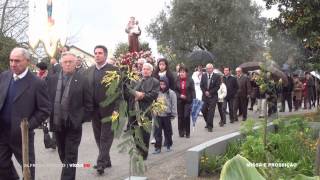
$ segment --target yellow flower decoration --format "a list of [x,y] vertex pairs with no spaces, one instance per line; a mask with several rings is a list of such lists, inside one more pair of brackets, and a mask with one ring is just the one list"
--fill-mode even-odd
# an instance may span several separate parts
[[157,100],[152,103],[151,108],[152,113],[157,114],[159,114],[165,111],[167,107],[165,102],[164,98],[158,98]]
[[114,112],[111,117],[111,121],[114,122],[118,120],[119,120],[119,113],[118,112]]
[[130,71],[129,70],[128,75],[127,77],[132,81],[138,81],[140,79],[139,75],[137,71]]
[[120,76],[117,71],[106,71],[106,74],[103,78],[101,83],[104,84],[105,84],[106,88],[107,87],[115,80],[119,81],[120,80]]

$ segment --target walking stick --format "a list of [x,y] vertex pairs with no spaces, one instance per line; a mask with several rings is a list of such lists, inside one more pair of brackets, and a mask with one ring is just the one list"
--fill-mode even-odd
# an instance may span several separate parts
[[28,134],[29,130],[28,126],[28,122],[26,118],[23,118],[21,124],[20,123],[22,138],[22,149],[23,167],[23,179],[26,180],[30,180],[31,178],[29,164],[29,139]]

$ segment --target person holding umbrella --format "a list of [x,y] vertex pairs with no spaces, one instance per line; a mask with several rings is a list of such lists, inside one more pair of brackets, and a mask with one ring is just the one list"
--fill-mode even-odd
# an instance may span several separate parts
[[177,98],[177,104],[178,120],[178,124],[179,136],[182,137],[186,136],[186,138],[190,138],[190,115],[192,102],[195,97],[195,91],[193,79],[188,77],[188,70],[185,66],[181,65],[179,69],[179,75],[177,78],[175,86],[175,90]]

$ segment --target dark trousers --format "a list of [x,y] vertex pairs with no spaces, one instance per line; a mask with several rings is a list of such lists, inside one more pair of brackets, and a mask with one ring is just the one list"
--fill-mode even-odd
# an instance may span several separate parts
[[190,118],[191,108],[191,104],[190,104],[185,101],[178,100],[177,106],[178,120],[178,125],[179,135],[182,136],[187,135],[185,136],[190,136]]
[[229,98],[231,99],[225,99],[224,104],[225,113],[226,111],[227,105],[229,108],[229,116],[230,122],[233,122],[235,119],[236,112],[234,110],[234,98]]
[[111,163],[110,154],[110,149],[112,145],[114,137],[114,135],[111,126],[112,126],[111,122],[102,123],[101,121],[102,117],[100,117],[100,115],[95,113],[92,122],[92,124],[95,140],[98,147],[99,152],[97,160],[97,166],[104,167]]
[[217,103],[218,105],[219,114],[221,119],[220,121],[220,124],[225,124],[226,122],[226,115],[224,109],[224,102],[219,102]]
[[56,135],[56,140],[58,149],[58,153],[61,161],[64,166],[63,165],[61,176],[61,180],[75,180],[76,178],[76,167],[72,167],[68,164],[77,164],[78,156],[78,150],[80,143],[82,135],[82,128],[77,129],[75,130],[69,127],[63,127],[61,131],[55,133]]
[[156,142],[155,144],[155,148],[157,149],[161,149],[162,145],[162,131],[164,132],[165,142],[164,146],[169,147],[167,146],[171,147],[173,143],[172,140],[172,134],[173,134],[172,130],[172,126],[170,117],[166,116],[167,117],[163,117],[157,116],[155,120],[157,121],[157,124],[155,126],[155,134],[154,132]]
[[[6,130],[2,129],[0,132],[0,180],[19,180],[19,177],[15,168],[12,161],[12,155],[14,155],[16,159],[23,168],[22,153],[22,146],[21,142],[17,144],[17,139],[21,139],[21,137],[11,137],[10,133],[10,129]],[[31,165],[30,168],[31,175],[31,179],[34,180],[35,178],[35,167],[33,166],[35,163],[34,142],[34,132],[29,131],[29,161]]]
[[[247,118],[247,108],[248,98],[245,96],[237,96],[235,97],[234,112],[237,112],[238,110],[239,108],[239,110],[242,114],[243,118],[243,120],[246,120]],[[235,119],[237,122],[238,118],[237,115],[235,113]]]
[[313,105],[314,107],[315,105],[315,99],[313,91],[309,91],[311,92],[308,92],[308,99],[309,109],[311,109]]
[[250,105],[251,103],[250,108],[253,109],[254,105],[256,102],[256,98],[255,97],[251,97],[250,100],[251,101]]
[[215,108],[217,103],[217,98],[218,100],[217,96],[213,96],[215,97],[204,99],[206,100],[203,100],[204,102],[202,110],[203,116],[206,122],[206,124],[208,128],[208,129],[212,129],[213,127],[213,121],[215,112]]
[[282,92],[282,97],[281,102],[282,106],[281,111],[285,111],[285,103],[287,100],[289,110],[291,113],[292,109],[292,97],[291,92],[284,92],[283,94]]

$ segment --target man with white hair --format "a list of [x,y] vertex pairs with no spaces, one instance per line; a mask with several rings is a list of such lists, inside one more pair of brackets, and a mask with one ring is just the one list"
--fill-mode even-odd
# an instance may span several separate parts
[[82,123],[89,119],[93,110],[93,101],[89,85],[86,77],[76,70],[77,60],[76,55],[70,52],[65,52],[62,54],[61,63],[62,71],[55,75],[48,78],[49,93],[53,108],[50,119],[51,129],[55,132],[58,149],[58,153],[61,161],[65,165],[62,169],[61,180],[72,180],[76,179],[76,167],[71,167],[70,164],[76,164],[78,159],[78,149],[80,144],[82,133]]
[[[142,73],[142,78],[138,83],[134,89],[129,93],[134,96],[135,100],[139,105],[139,110],[144,111],[149,108],[153,101],[157,99],[159,91],[160,91],[160,85],[159,81],[155,78],[150,75],[152,75],[153,67],[150,63],[145,63],[143,64]],[[143,157],[144,160],[146,160],[148,155],[149,142],[150,138],[150,133],[146,131],[145,130],[144,128],[140,127],[142,132],[143,140],[146,150],[138,146],[136,147],[139,149],[140,153]],[[134,122],[130,122],[130,128],[137,127],[139,126],[136,119],[135,120]],[[152,120],[152,117],[150,112],[149,112],[145,114],[149,122],[150,121]]]
[[23,117],[28,120],[29,128],[29,159],[31,175],[31,179],[35,180],[35,169],[34,165],[35,163],[34,140],[34,129],[41,125],[41,123],[47,119],[50,113],[50,106],[47,86],[45,82],[37,77],[29,71],[28,66],[30,63],[30,54],[25,48],[14,48],[11,52],[9,57],[10,65],[10,70],[0,74],[0,151],[0,179],[19,179],[11,159],[13,154],[22,167],[22,142],[20,125]]
[[220,87],[221,81],[220,76],[214,73],[213,72],[214,69],[213,64],[208,64],[206,65],[206,69],[207,73],[202,76],[200,84],[200,87],[202,91],[203,97],[202,95],[202,100],[204,103],[202,110],[202,113],[206,122],[206,128],[208,128],[208,132],[212,132],[215,109],[218,99],[218,93],[217,93]]

